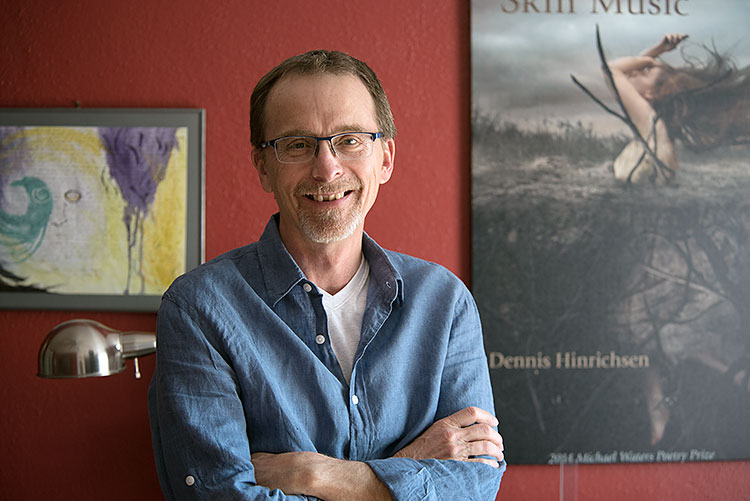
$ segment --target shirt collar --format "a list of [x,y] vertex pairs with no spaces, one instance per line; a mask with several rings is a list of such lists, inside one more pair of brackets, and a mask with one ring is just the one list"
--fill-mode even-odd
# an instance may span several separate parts
[[[268,295],[268,302],[272,307],[295,287],[299,282],[307,280],[305,276],[285,247],[279,233],[278,226],[279,213],[272,215],[258,243],[258,255],[265,285]],[[401,275],[388,257],[387,252],[365,233],[363,239],[363,252],[369,264],[371,276],[382,293],[391,300],[403,301],[403,281]]]
[[389,258],[386,250],[381,247],[370,237],[365,233],[363,236],[363,250],[365,257],[368,261],[370,268],[371,278],[384,296],[390,301],[396,300],[400,303],[403,303],[404,295],[404,288],[403,279],[400,273]]

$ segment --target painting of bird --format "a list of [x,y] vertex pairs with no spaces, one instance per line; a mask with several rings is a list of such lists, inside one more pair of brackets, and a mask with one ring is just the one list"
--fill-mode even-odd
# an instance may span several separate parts
[[53,207],[53,201],[47,184],[39,178],[30,176],[9,183],[11,187],[16,189],[23,188],[28,198],[28,204],[24,213],[20,214],[10,213],[0,208],[0,245],[6,248],[6,255],[14,262],[18,263],[27,260],[38,248],[44,237]]

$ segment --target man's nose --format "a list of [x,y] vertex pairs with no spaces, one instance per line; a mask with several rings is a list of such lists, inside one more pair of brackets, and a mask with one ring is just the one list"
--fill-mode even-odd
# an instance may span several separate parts
[[318,141],[316,154],[313,163],[313,177],[324,181],[328,181],[336,178],[341,174],[342,168],[338,158],[334,153],[332,145],[329,141]]

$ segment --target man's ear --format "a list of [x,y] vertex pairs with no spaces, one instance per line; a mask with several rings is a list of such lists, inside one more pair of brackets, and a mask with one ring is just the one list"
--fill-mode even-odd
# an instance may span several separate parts
[[269,193],[272,193],[272,185],[270,181],[269,174],[266,168],[264,149],[258,148],[253,148],[251,152],[251,160],[258,174],[260,182],[264,190]]
[[395,140],[393,139],[382,140],[383,144],[383,162],[381,168],[380,184],[385,184],[391,177],[395,161]]

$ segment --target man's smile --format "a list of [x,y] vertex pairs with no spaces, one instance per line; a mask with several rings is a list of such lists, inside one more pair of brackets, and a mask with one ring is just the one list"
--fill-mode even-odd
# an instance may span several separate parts
[[307,194],[305,195],[308,199],[319,202],[328,202],[341,199],[346,196],[352,192],[352,190],[343,191],[329,194]]

